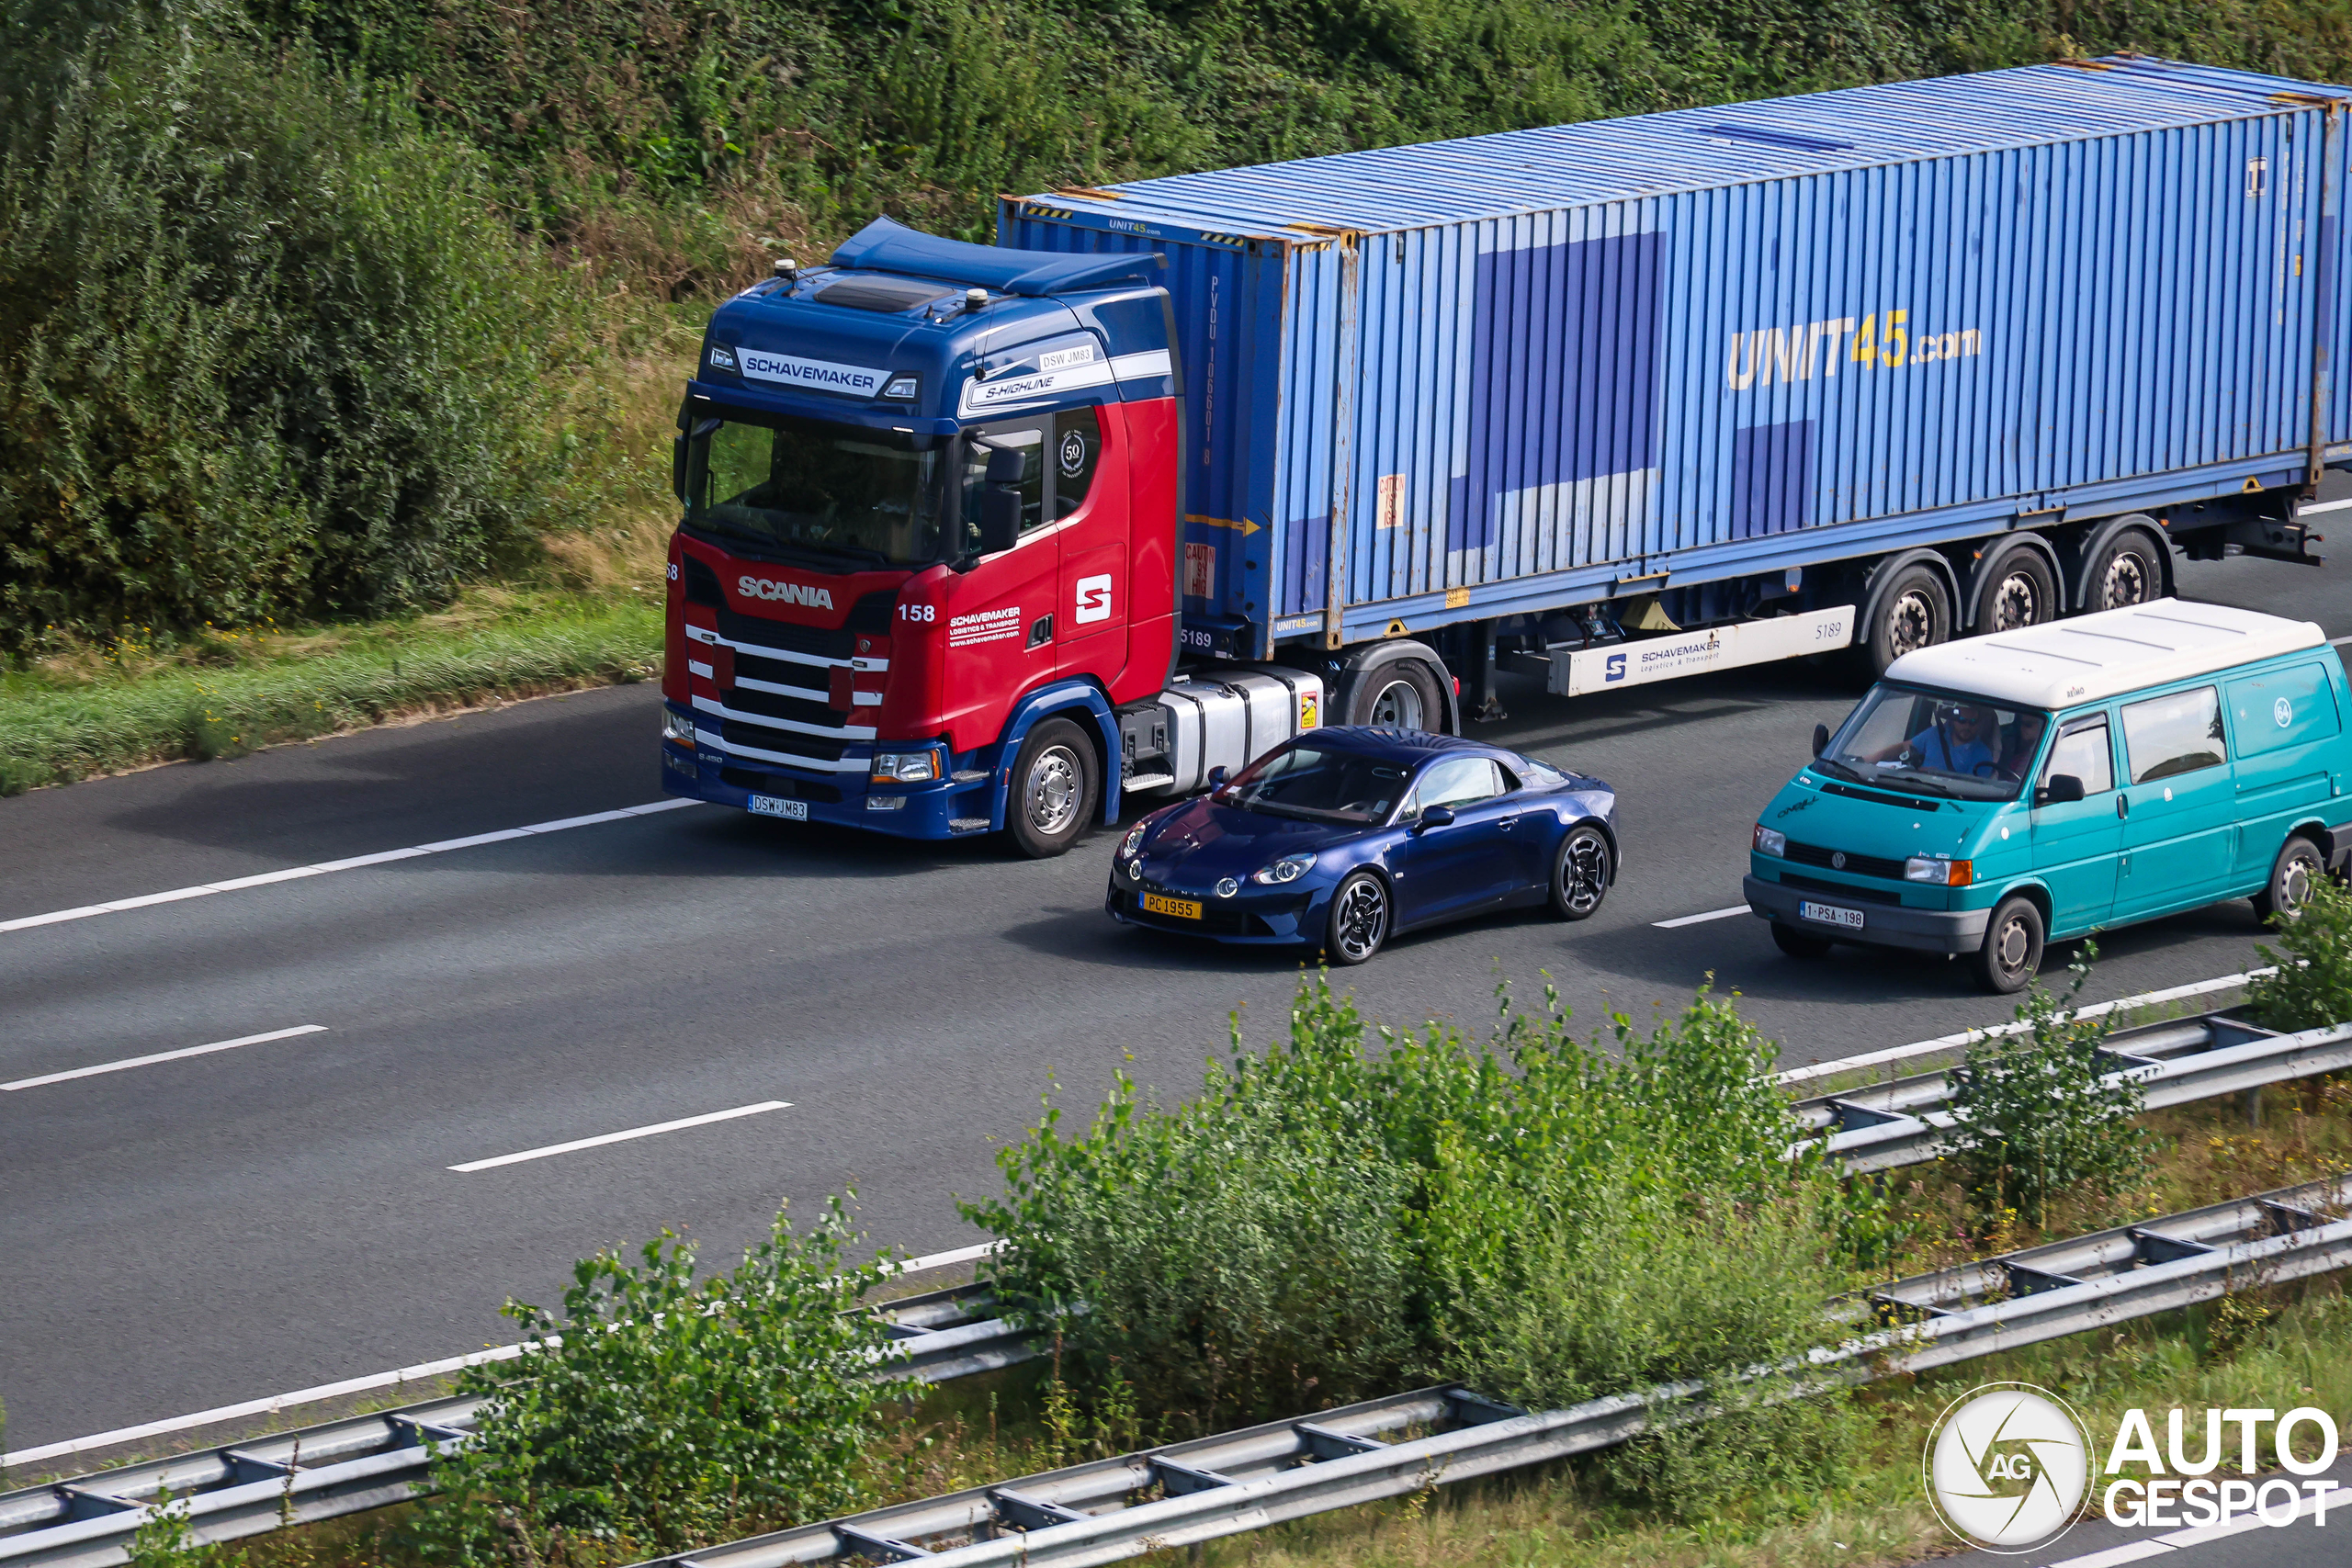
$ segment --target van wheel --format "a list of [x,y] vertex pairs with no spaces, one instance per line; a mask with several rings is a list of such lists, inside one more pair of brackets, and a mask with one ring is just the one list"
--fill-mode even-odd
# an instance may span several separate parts
[[1066,719],[1053,718],[1040,723],[1028,733],[1016,755],[1006,814],[1012,838],[1025,856],[1041,859],[1061,855],[1080,838],[1098,807],[1100,782],[1093,747],[1080,729]]
[[2083,609],[2087,612],[2104,611],[2150,603],[2164,595],[2163,558],[2165,547],[2144,529],[2131,526],[2117,533],[2087,565],[2082,583]]
[[2024,988],[2037,975],[2044,946],[2045,928],[2037,905],[2020,894],[2004,900],[1995,908],[1975,960],[1980,983],[1996,994],[2013,994]]
[[1814,961],[1825,958],[1830,953],[1833,944],[1829,940],[1815,936],[1778,921],[1772,921],[1770,930],[1773,942],[1783,954],[1799,960]]
[[2310,901],[2314,886],[2324,874],[2324,863],[2317,846],[2307,838],[2290,836],[2277,857],[2264,890],[2253,896],[2252,902],[2258,919],[2267,927],[2278,920],[2290,921],[2298,918]]
[[1875,607],[1872,625],[1868,627],[1865,644],[1872,676],[1883,676],[1892,662],[1909,652],[1945,642],[1951,637],[1953,617],[1950,600],[1941,579],[1927,565],[1906,567],[1890,585]]
[[2019,629],[2056,620],[2060,613],[2055,578],[2044,558],[2030,547],[2016,548],[1995,563],[1979,599],[1973,631],[1978,636]]

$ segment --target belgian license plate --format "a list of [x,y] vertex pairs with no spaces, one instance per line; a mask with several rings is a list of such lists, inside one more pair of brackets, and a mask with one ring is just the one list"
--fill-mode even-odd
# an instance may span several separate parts
[[808,807],[806,801],[754,794],[750,796],[748,806],[751,813],[799,821],[808,820]]
[[1189,919],[1201,919],[1203,912],[1202,904],[1197,901],[1179,899],[1148,893],[1142,896],[1142,906],[1147,912]]
[[1800,916],[1806,919],[1852,930],[1862,930],[1866,921],[1862,910],[1801,900],[1799,907]]

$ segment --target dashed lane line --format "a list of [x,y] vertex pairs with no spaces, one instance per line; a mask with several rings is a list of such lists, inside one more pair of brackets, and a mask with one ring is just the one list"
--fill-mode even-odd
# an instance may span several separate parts
[[472,1173],[790,1108],[790,1102],[771,1100],[571,1141],[447,1167],[453,1172]]
[[271,1032],[51,1073],[0,1084],[0,1092],[18,1091],[90,1077],[121,1071],[324,1032],[327,1026],[306,1024]]
[[1656,929],[1676,929],[1750,913],[1749,906],[1743,904],[1701,913],[1653,922]]

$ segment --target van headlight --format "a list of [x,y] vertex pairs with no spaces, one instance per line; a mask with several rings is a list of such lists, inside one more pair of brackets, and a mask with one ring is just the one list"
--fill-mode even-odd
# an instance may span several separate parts
[[664,739],[691,747],[695,743],[695,725],[691,716],[664,707]]
[[1964,887],[1973,882],[1973,861],[1943,857],[1911,857],[1905,862],[1905,878],[1908,881]]
[[1287,855],[1252,873],[1250,879],[1252,883],[1261,885],[1282,885],[1296,880],[1314,865],[1316,857],[1311,852]]
[[1752,844],[1757,852],[1772,856],[1785,858],[1787,840],[1785,833],[1758,824],[1754,829]]

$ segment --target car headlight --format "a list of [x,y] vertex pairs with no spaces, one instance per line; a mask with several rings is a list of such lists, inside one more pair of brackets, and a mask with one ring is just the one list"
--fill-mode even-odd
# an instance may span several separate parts
[[1136,855],[1148,830],[1148,821],[1139,821],[1131,828],[1123,840],[1117,852],[1117,859],[1131,859]]
[[1911,857],[1905,862],[1905,880],[1961,887],[1973,882],[1973,862],[1944,857]]
[[933,782],[942,776],[939,755],[935,748],[913,751],[876,752],[873,758],[870,776],[871,782],[880,784],[910,784]]
[[664,739],[692,747],[695,740],[695,727],[691,715],[683,714],[673,709],[664,708]]
[[1250,874],[1250,881],[1261,885],[1281,885],[1295,880],[1314,865],[1316,858],[1312,852],[1287,855]]
[[1753,837],[1753,848],[1758,852],[1776,857],[1785,857],[1787,841],[1785,833],[1758,825],[1755,828]]

